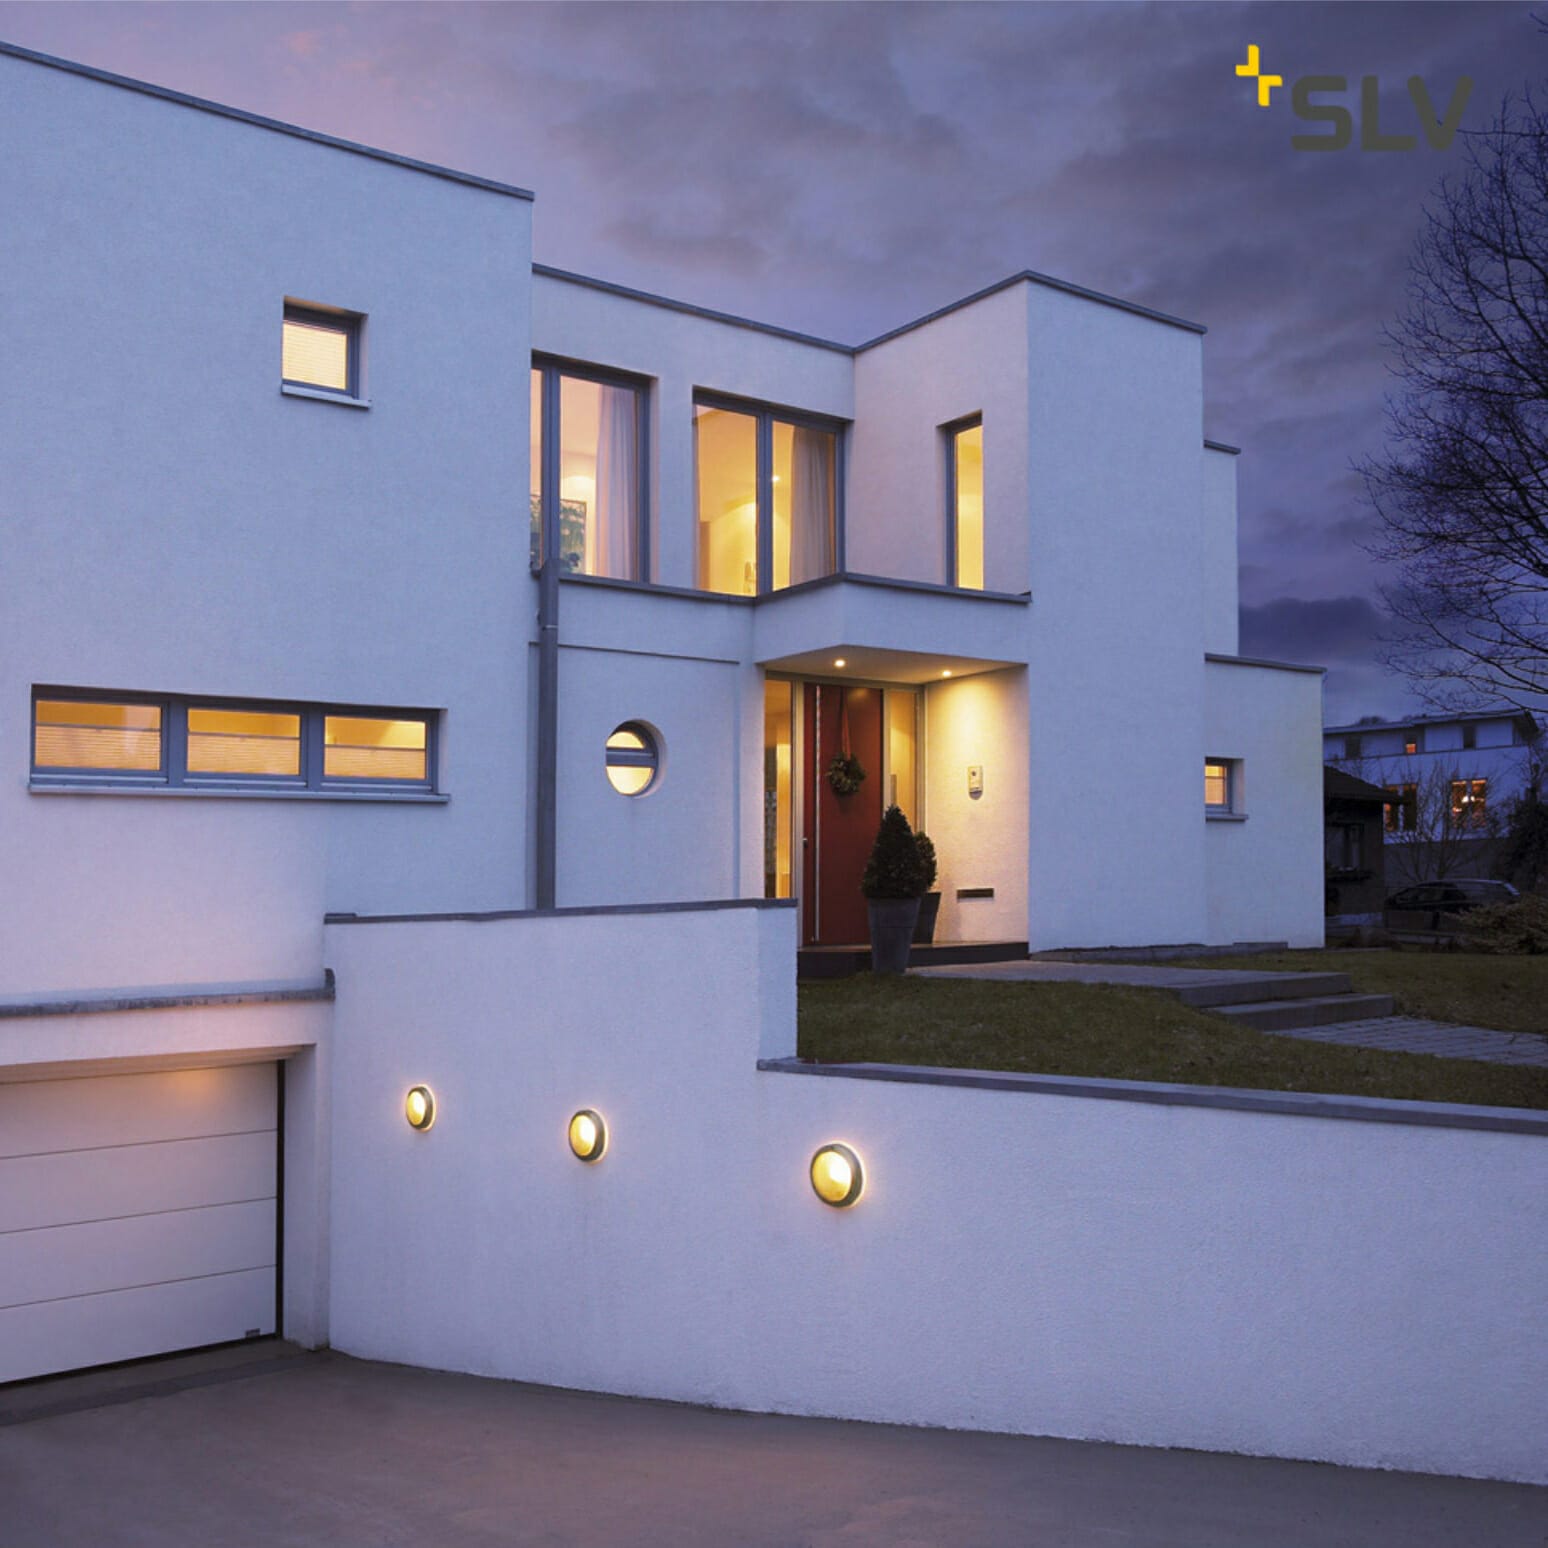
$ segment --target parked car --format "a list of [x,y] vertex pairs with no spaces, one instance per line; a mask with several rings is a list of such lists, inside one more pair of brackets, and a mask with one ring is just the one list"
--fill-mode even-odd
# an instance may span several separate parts
[[1399,890],[1387,898],[1383,915],[1387,928],[1395,930],[1442,930],[1452,928],[1467,911],[1488,905],[1512,901],[1519,896],[1516,888],[1507,882],[1476,878],[1455,878],[1440,882],[1425,883]]

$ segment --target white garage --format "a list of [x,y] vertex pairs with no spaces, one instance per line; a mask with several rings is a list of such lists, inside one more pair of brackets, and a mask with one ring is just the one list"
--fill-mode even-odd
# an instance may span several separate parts
[[277,1328],[280,1073],[278,1064],[266,1063],[0,1084],[0,1381],[8,1381],[276,1332]]

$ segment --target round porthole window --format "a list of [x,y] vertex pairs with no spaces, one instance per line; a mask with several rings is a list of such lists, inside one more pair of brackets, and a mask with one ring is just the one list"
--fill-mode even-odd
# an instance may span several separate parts
[[606,745],[606,775],[614,789],[626,796],[640,796],[653,787],[660,770],[660,753],[657,734],[643,722],[631,721],[621,725],[608,737]]

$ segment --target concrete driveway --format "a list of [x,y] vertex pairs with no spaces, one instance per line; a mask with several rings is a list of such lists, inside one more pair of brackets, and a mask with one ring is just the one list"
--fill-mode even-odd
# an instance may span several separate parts
[[[977,1548],[981,1545],[1176,1548],[1542,1548],[1548,1537],[1548,1489],[1202,1454],[730,1413],[557,1391],[320,1355],[161,1378],[152,1396],[145,1386],[33,1386],[0,1419],[0,1540],[8,1548],[288,1548],[299,1545],[441,1548],[496,1544],[858,1548]],[[109,1404],[49,1413],[74,1401]],[[150,1381],[165,1367],[141,1367]]]

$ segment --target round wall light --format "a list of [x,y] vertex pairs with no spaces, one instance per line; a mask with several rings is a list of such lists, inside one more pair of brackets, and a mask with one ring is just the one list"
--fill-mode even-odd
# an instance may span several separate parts
[[405,1100],[405,1117],[411,1128],[421,1132],[429,1130],[434,1123],[436,1112],[435,1096],[427,1085],[415,1085],[408,1090]]
[[819,1148],[812,1157],[809,1175],[814,1192],[824,1203],[836,1208],[847,1208],[858,1202],[864,1187],[864,1174],[861,1160],[853,1149],[842,1143],[830,1143]]
[[599,1113],[590,1109],[584,1109],[575,1113],[570,1120],[567,1133],[569,1145],[574,1155],[583,1162],[593,1163],[601,1159],[607,1147],[608,1135],[605,1122]]

